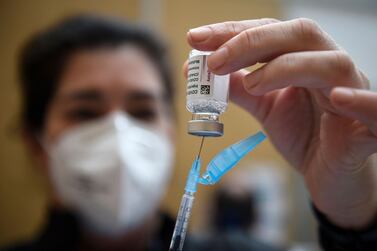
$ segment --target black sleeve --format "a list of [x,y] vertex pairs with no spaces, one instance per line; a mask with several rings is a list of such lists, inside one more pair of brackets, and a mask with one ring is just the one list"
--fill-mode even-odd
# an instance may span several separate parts
[[319,238],[320,244],[324,251],[377,251],[377,219],[367,227],[361,230],[356,231],[354,230],[341,228],[337,226],[332,223],[312,204],[313,210],[319,224]]

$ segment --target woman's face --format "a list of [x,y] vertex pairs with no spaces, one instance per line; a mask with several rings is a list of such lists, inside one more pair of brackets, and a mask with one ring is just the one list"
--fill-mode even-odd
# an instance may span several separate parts
[[70,58],[63,72],[56,92],[47,112],[43,132],[43,139],[50,143],[54,143],[63,133],[72,128],[92,120],[98,119],[115,111],[124,111],[134,118],[149,124],[165,135],[171,136],[171,115],[168,105],[164,100],[164,89],[161,77],[154,64],[142,50],[131,44],[116,48],[104,48],[79,51]]
[[[161,76],[155,65],[145,53],[136,46],[126,45],[118,48],[105,48],[79,51],[69,59],[60,79],[56,92],[48,108],[42,133],[42,137],[47,146],[55,144],[65,133],[76,127],[101,118],[117,111],[123,111],[133,118],[147,124],[163,136],[171,140],[173,135],[171,112],[169,105],[165,99],[165,91]],[[52,203],[56,206],[64,206],[64,202],[55,189],[52,181]],[[49,174],[49,158],[47,152],[41,150],[42,164],[45,172]]]

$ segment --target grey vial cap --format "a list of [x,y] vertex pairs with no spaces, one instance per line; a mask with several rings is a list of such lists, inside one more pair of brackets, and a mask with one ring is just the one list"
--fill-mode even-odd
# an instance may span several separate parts
[[210,113],[194,113],[193,116],[192,120],[188,121],[188,133],[192,135],[198,136],[215,137],[223,136],[223,128],[224,128],[223,124],[219,122],[219,116],[218,114]]

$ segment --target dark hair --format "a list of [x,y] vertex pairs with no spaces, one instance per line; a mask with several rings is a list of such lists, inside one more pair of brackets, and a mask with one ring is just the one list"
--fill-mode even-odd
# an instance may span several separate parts
[[165,93],[165,99],[169,104],[173,104],[173,86],[166,47],[154,34],[144,28],[112,18],[108,18],[91,15],[79,15],[68,18],[49,28],[33,36],[26,44],[21,52],[19,68],[22,96],[23,94],[22,115],[22,123],[26,129],[35,132],[42,130],[48,105],[49,105],[54,95],[64,67],[70,56],[76,52],[83,49],[94,49],[102,47],[114,47],[130,43],[134,44],[143,50],[155,64],[159,71],[163,81]]

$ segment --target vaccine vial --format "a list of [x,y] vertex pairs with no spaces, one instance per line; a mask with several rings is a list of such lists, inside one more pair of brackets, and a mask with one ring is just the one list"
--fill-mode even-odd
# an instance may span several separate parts
[[223,135],[223,124],[219,122],[219,117],[226,109],[228,104],[229,88],[229,74],[225,75],[216,75],[209,70],[207,64],[207,60],[211,52],[205,51],[192,50],[189,55],[188,66],[187,91],[186,95],[187,99],[186,107],[192,114],[192,119],[188,123],[188,133],[197,136],[208,136],[217,137]]

